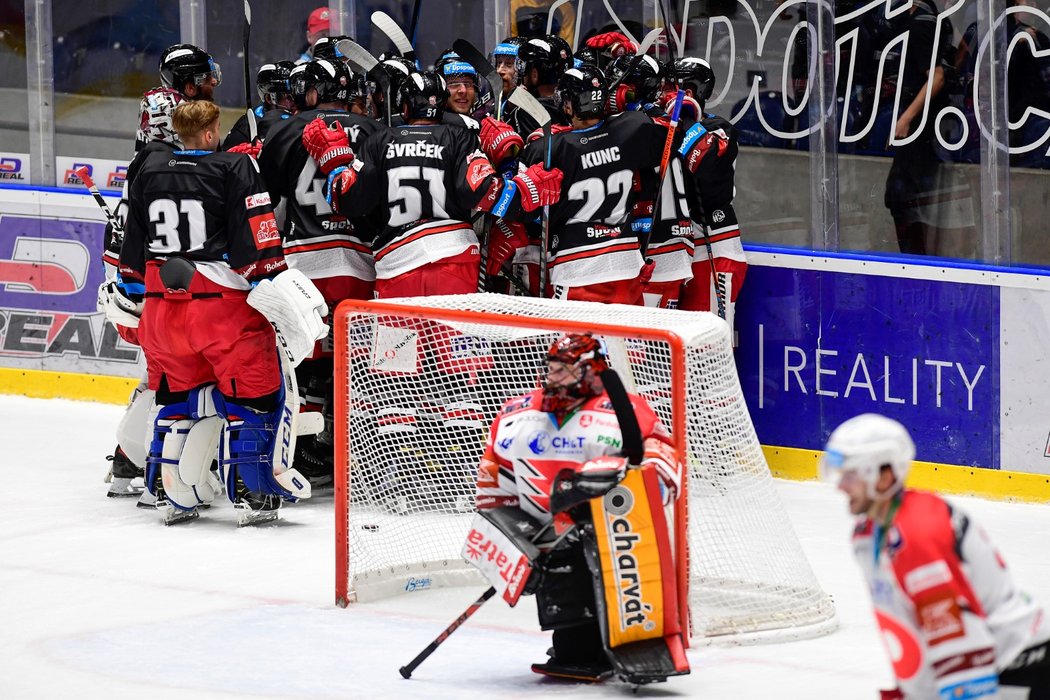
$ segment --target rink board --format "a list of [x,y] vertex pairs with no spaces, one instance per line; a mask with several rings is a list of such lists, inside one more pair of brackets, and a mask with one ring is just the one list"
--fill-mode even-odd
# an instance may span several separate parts
[[916,264],[913,259],[838,254],[820,256],[809,252],[755,247],[749,250],[750,269],[738,303],[736,323],[740,340],[736,358],[741,381],[761,444],[800,450],[819,451],[833,428],[843,421],[866,411],[886,414],[906,424],[916,440],[919,460],[929,463],[1039,474],[1050,474],[1050,375],[1045,354],[1050,338],[1050,278],[1045,271],[960,264]]

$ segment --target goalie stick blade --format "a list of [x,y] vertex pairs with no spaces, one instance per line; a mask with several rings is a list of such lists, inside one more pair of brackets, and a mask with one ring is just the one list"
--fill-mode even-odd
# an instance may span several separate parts
[[545,126],[550,123],[551,117],[549,113],[537,99],[526,90],[515,89],[508,99],[510,103],[522,109],[530,115],[540,126]]
[[400,54],[409,61],[415,62],[416,58],[414,49],[410,41],[407,36],[401,28],[389,15],[382,11],[374,11],[371,16],[372,23],[385,35],[391,40]]
[[612,678],[614,672],[611,668],[607,670],[598,670],[575,666],[552,663],[538,663],[531,666],[531,670],[535,673],[554,678],[581,682],[596,683]]
[[302,412],[293,418],[295,425],[295,432],[297,436],[315,435],[321,432],[324,427],[324,422],[323,415],[319,412],[312,411],[310,412]]

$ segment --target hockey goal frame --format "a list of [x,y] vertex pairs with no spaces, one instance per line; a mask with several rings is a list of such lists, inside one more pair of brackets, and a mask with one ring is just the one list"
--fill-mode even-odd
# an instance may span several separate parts
[[[376,301],[343,300],[334,312],[335,338],[334,356],[335,370],[334,395],[335,445],[334,476],[336,565],[335,570],[336,606],[346,607],[357,599],[349,589],[349,523],[350,491],[353,486],[350,476],[350,448],[347,431],[340,428],[349,425],[350,385],[344,378],[349,376],[348,334],[351,316],[363,314],[375,315],[388,314],[407,319],[496,325],[550,332],[593,332],[601,335],[667,343],[671,356],[671,391],[672,423],[669,427],[676,457],[685,474],[687,462],[686,395],[686,353],[683,339],[671,330],[602,323],[582,323],[578,320],[517,316],[481,311],[471,311]],[[679,607],[685,646],[689,646],[689,593],[688,499],[688,478],[682,478],[682,490],[675,504],[674,541]]]

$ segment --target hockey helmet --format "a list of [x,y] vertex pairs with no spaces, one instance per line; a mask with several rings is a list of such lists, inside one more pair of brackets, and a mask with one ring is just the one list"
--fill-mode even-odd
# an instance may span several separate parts
[[138,140],[144,142],[159,141],[174,145],[181,146],[181,142],[173,127],[172,116],[175,108],[186,99],[179,91],[170,88],[162,87],[147,91],[140,100],[140,122],[138,132]]
[[[902,423],[881,415],[869,413],[851,418],[837,427],[829,437],[821,463],[822,477],[829,481],[852,473],[866,484],[868,497],[877,500],[883,500],[893,495],[902,488],[915,455],[915,445]],[[887,493],[877,493],[876,486],[883,466],[889,467],[896,477],[896,484]]]
[[564,412],[583,399],[598,395],[603,391],[599,374],[609,368],[607,351],[603,341],[589,333],[581,334],[570,333],[563,336],[553,343],[547,354],[548,365],[559,363],[568,368],[576,378],[574,383],[567,384],[563,383],[553,384],[549,380],[544,383],[541,410],[548,412]]
[[551,35],[546,37],[530,39],[522,44],[518,49],[515,65],[519,85],[523,83],[531,68],[537,68],[538,85],[555,85],[564,71],[572,67],[573,62],[571,49],[565,41],[559,37]]
[[643,103],[654,102],[663,79],[663,68],[657,60],[648,54],[640,57],[625,54],[613,59],[607,70],[610,81],[621,80],[621,84],[629,87],[634,95],[634,101]]
[[337,42],[350,37],[343,35],[331,37],[322,37],[316,40],[311,49],[313,60],[322,59],[334,62],[341,61],[345,58],[337,48]]
[[716,77],[709,63],[703,59],[692,57],[683,57],[675,60],[666,70],[665,74],[668,81],[679,85],[684,89],[691,89],[697,100],[703,105],[711,98],[716,82]]
[[311,108],[306,105],[306,94],[310,88],[316,89],[317,95],[317,103],[346,103],[350,96],[352,77],[349,69],[340,61],[331,62],[322,58],[296,67],[291,73],[290,82],[292,93],[301,109]]
[[191,44],[177,44],[169,47],[162,53],[159,66],[161,80],[164,87],[172,88],[182,92],[187,82],[199,86],[214,78],[217,84],[221,82],[221,72],[219,64],[212,59],[211,55],[198,47]]
[[445,109],[449,94],[446,83],[443,77],[435,72],[428,71],[409,75],[401,84],[398,90],[396,103],[408,120],[421,119],[435,120],[440,119]]
[[441,74],[447,83],[452,82],[462,76],[467,76],[473,83],[476,89],[480,88],[479,77],[477,71],[470,64],[466,62],[453,50],[449,49],[444,52],[435,64],[435,71]]
[[493,50],[491,56],[492,62],[495,66],[500,60],[509,60],[514,61],[517,57],[518,51],[520,46],[528,40],[523,37],[507,37],[500,42]]
[[266,64],[261,66],[257,74],[256,83],[259,96],[264,103],[273,105],[278,103],[282,97],[292,94],[289,82],[289,77],[296,64],[292,61],[285,60]]
[[584,65],[578,68],[572,68],[564,72],[558,82],[554,97],[555,104],[561,109],[566,104],[571,104],[574,116],[582,119],[603,118],[608,114],[608,85],[603,72],[593,65]]

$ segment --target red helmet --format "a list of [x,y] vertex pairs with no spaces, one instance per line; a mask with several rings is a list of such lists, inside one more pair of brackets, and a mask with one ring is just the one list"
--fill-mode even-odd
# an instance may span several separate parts
[[600,373],[609,368],[607,354],[604,342],[589,333],[583,334],[570,333],[557,340],[548,351],[547,362],[559,362],[573,369],[577,379],[575,383],[567,385],[544,385],[541,410],[548,412],[564,412],[583,399],[598,395],[604,391],[600,379]]

